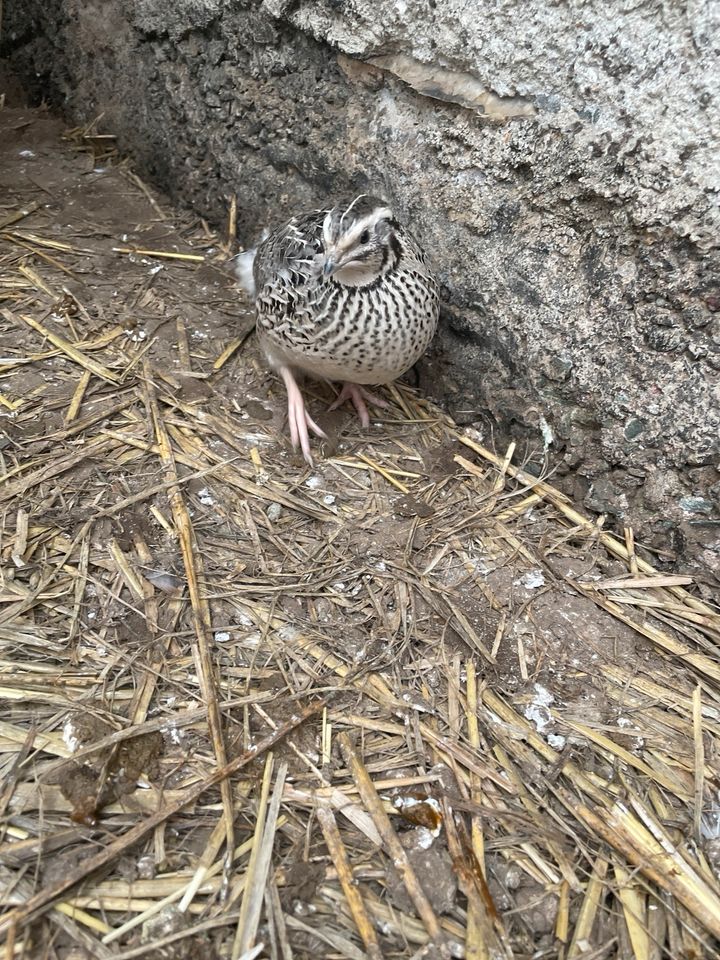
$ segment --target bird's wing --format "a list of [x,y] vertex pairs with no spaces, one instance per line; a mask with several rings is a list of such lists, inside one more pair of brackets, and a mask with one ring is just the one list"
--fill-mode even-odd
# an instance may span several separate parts
[[405,241],[403,254],[405,262],[405,266],[412,270],[434,286],[436,282],[435,276],[427,257],[422,248],[418,243],[413,235],[406,229],[404,232]]
[[275,290],[279,292],[303,282],[317,278],[322,270],[322,225],[327,211],[319,210],[292,219],[283,227],[273,232],[258,248],[253,267],[257,295],[261,296]]

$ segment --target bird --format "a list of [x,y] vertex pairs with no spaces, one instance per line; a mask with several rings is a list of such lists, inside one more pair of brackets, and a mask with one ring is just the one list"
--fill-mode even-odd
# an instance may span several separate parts
[[[397,220],[387,200],[362,193],[348,202],[299,214],[266,236],[254,252],[252,267],[258,340],[270,367],[282,378],[287,392],[289,429],[293,449],[299,445],[306,462],[313,465],[309,432],[325,439],[325,433],[307,411],[298,380],[304,376],[342,382],[342,387],[330,410],[349,400],[353,405],[364,428],[369,427],[368,405],[387,408],[388,404],[366,387],[391,383],[412,367],[427,349],[436,331],[439,311],[439,288],[424,252],[408,230]],[[240,268],[247,272],[248,258]]]

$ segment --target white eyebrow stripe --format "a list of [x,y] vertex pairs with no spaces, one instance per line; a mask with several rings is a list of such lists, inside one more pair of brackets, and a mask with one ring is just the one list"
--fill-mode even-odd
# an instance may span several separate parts
[[381,207],[375,209],[371,217],[374,222],[384,219],[393,219],[393,214],[391,209],[387,207]]
[[347,241],[354,241],[355,238],[360,236],[364,230],[372,227],[379,221],[383,219],[392,219],[392,211],[386,207],[381,207],[374,210],[369,214],[360,220],[356,222],[351,231],[347,232]]
[[[393,219],[392,210],[386,206],[378,206],[369,213],[356,221],[344,234],[341,229],[338,239],[333,242],[332,227],[332,211],[328,212],[323,223],[323,240],[326,251],[333,249],[337,254],[353,246],[365,230],[372,229],[380,221]],[[342,216],[346,216],[353,205],[361,198],[357,197]],[[342,217],[339,225],[342,223]]]
[[355,204],[361,199],[367,195],[365,194],[360,194],[353,200],[345,211],[342,215],[340,221],[340,227],[342,230],[342,225],[345,218],[350,212]]
[[332,238],[331,231],[332,211],[329,211],[324,218],[322,231],[323,233],[323,242],[326,249],[327,249],[331,246]]

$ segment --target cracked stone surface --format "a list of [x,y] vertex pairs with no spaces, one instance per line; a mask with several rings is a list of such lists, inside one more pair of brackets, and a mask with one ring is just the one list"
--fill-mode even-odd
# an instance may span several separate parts
[[499,448],[512,437],[547,455],[566,491],[615,525],[642,525],[644,541],[716,570],[720,565],[718,438],[720,434],[720,322],[718,168],[720,7],[699,2],[627,4],[621,0],[528,5],[512,0],[484,4],[411,0],[267,0],[260,2],[125,0],[26,0],[6,8],[1,48],[33,98],[45,97],[75,123],[99,116],[146,177],[217,223],[225,222],[228,195],[238,194],[240,240],[248,245],[289,213],[351,192],[384,192],[427,247],[443,286],[444,313],[437,345],[418,370],[421,385]]

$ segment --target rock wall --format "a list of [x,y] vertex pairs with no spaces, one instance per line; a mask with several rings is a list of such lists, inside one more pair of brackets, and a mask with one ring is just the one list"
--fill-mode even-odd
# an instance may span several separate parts
[[719,232],[717,143],[720,91],[717,57],[720,6],[699,2],[596,0],[561,4],[500,0],[351,0],[175,0],[6,0],[1,44],[33,96],[47,98],[75,122],[99,116],[144,175],[218,224],[225,221],[228,194],[238,193],[240,241],[249,242],[292,211],[347,193],[379,190],[388,197],[427,247],[443,285],[444,317],[436,348],[419,370],[423,384],[442,398],[461,422],[478,422],[489,444],[515,436],[548,453],[569,493],[620,522],[652,523],[658,542],[720,566],[717,459],[720,430]]

